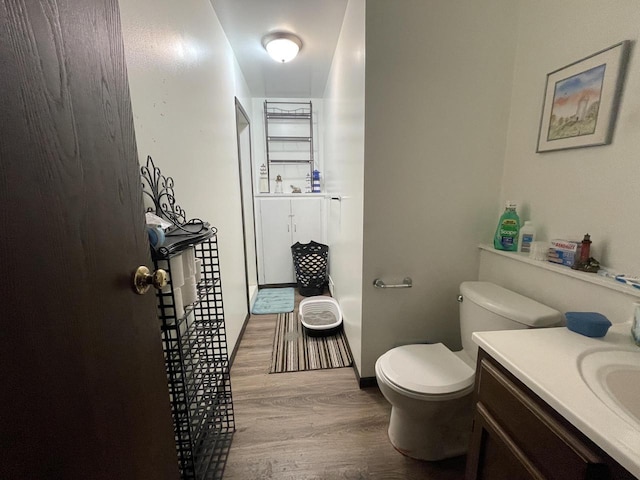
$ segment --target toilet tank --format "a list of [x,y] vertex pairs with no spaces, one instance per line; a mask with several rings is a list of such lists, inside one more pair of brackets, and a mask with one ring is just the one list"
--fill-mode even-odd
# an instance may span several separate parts
[[475,364],[478,348],[471,338],[473,332],[484,331],[507,330],[548,327],[558,325],[562,320],[562,313],[529,298],[489,282],[474,281],[472,282],[463,282],[460,287],[460,317],[461,339],[464,352]]

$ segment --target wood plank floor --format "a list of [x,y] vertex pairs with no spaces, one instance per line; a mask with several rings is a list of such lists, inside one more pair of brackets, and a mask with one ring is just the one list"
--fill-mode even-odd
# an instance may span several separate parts
[[[239,346],[231,371],[231,379],[237,430],[230,451],[224,475],[225,480],[275,479],[280,480],[314,480],[425,479],[444,480],[463,479],[464,457],[438,462],[424,462],[411,459],[398,453],[389,442],[387,432],[390,407],[377,388],[359,389],[353,368],[272,374],[268,374],[276,319],[276,315],[257,315],[251,317]],[[301,297],[296,294],[296,308]]]

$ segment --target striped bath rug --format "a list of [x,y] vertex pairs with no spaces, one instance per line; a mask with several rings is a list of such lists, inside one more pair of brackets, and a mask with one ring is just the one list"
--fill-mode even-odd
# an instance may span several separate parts
[[296,312],[278,314],[274,338],[270,369],[270,373],[279,373],[323,369],[339,368],[351,366],[352,360],[345,336],[342,330],[336,334],[324,337],[312,337],[305,334]]

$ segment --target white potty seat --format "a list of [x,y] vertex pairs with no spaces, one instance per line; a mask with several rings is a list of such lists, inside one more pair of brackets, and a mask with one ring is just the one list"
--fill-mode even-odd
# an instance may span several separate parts
[[458,354],[453,352],[440,342],[436,344],[415,344],[402,346],[391,349],[381,356],[376,363],[376,374],[384,379],[390,388],[401,394],[412,398],[433,401],[444,401],[465,396],[473,391],[475,371]]

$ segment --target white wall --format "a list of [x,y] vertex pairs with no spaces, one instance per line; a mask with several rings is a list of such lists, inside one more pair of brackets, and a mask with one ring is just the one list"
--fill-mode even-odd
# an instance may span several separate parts
[[361,370],[362,334],[362,263],[363,207],[364,145],[365,4],[365,0],[349,0],[324,96],[324,141],[325,189],[329,196],[342,196],[342,201],[328,200],[327,236],[330,247],[330,273],[334,286],[334,296],[342,306],[344,327],[357,369]]
[[136,137],[140,162],[144,163],[149,154],[164,174],[175,179],[175,191],[178,202],[186,211],[189,218],[202,218],[218,228],[218,236],[227,333],[229,349],[233,349],[247,312],[245,290],[242,222],[239,187],[234,96],[239,97],[250,115],[251,106],[248,90],[216,15],[208,0],[187,0],[180,2],[149,0],[120,0],[120,6]]
[[[535,2],[522,2],[518,25],[519,32],[501,199],[514,199],[521,205],[522,218],[536,221],[540,240],[569,236],[580,238],[588,231],[592,239],[592,255],[618,272],[640,275],[640,257],[636,250],[640,233],[638,218],[640,166],[638,155],[640,148],[640,75],[638,69],[640,54],[636,44],[632,49],[627,69],[627,76],[612,145],[535,154],[546,74],[623,40],[639,40],[640,4],[635,0],[605,1],[588,0],[556,1],[544,0]],[[482,252],[479,279],[494,282],[533,298],[561,311],[597,311],[603,313],[614,323],[631,319],[632,305],[639,299],[630,286],[627,294],[583,282],[508,259],[489,252]]]
[[[505,0],[443,2],[432,0],[399,1],[369,0],[366,6],[366,79],[363,290],[362,353],[361,376],[373,376],[375,359],[388,349],[401,344],[424,341],[443,342],[452,348],[460,348],[457,295],[459,284],[464,280],[477,278],[478,260],[476,245],[490,236],[494,228],[504,156],[516,37],[517,2]],[[400,282],[405,275],[413,278],[414,286],[410,289],[375,290],[371,283],[378,277],[389,283]]]
[[535,154],[546,77],[548,73],[626,39],[637,41],[639,36],[640,4],[637,0],[570,0],[564,1],[542,0],[534,2],[522,2],[518,27],[519,33],[501,200],[514,200],[521,204],[524,219],[535,220],[542,239],[570,236],[581,239],[585,232],[591,234],[593,255],[605,265],[624,273],[640,275],[640,257],[637,253],[640,224],[638,215],[640,202],[640,163],[638,153],[640,149],[640,52],[636,45],[632,48],[618,120],[611,145]]

